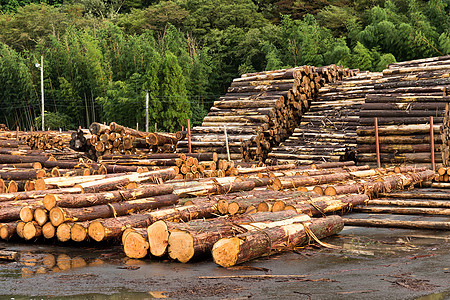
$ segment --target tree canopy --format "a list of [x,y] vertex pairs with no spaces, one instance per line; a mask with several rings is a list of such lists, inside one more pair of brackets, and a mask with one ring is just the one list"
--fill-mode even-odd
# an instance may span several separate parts
[[104,122],[116,121],[127,126],[145,128],[145,97],[147,92],[150,100],[150,124],[157,123],[158,129],[172,131],[181,129],[188,117],[195,124],[199,124],[213,102],[225,93],[232,79],[243,73],[297,66],[307,64],[318,66],[334,63],[363,70],[382,71],[387,63],[450,54],[450,0],[337,0],[299,1],[220,0],[114,1],[92,0],[52,1],[15,0],[0,2],[0,84],[1,120],[11,128],[32,126],[40,114],[40,72],[34,65],[44,56],[44,73],[46,126],[73,129],[80,125],[87,126],[93,121]]

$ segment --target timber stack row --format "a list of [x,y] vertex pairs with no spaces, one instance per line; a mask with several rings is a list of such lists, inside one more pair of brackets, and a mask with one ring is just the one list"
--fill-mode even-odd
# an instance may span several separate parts
[[71,138],[71,133],[67,132],[49,131],[43,132],[32,132],[29,134],[21,135],[18,140],[24,140],[27,144],[32,149],[48,150],[57,149],[61,150],[68,149]]
[[[298,125],[303,113],[309,109],[310,104],[316,97],[318,91],[324,84],[338,80],[346,76],[353,75],[354,71],[332,65],[324,67],[318,67],[306,66],[289,69],[245,74],[238,78],[234,79],[226,95],[217,100],[203,121],[202,126],[194,127],[191,131],[191,141],[192,152],[217,152],[220,159],[228,159],[225,130],[228,142],[229,158],[233,160],[245,160],[264,161],[271,148],[289,136]],[[188,141],[183,140],[178,143],[178,152],[188,152]]]
[[441,127],[440,132],[442,143],[441,147],[442,159],[443,166],[448,167],[450,166],[450,112],[449,105],[447,102],[444,116],[443,123]]
[[320,89],[316,100],[312,102],[308,112],[304,113],[300,123],[291,136],[270,152],[266,163],[271,164],[297,163],[301,165],[316,162],[326,162],[350,160],[356,160],[356,130],[359,123],[359,111],[364,102],[367,93],[374,89],[375,81],[382,77],[382,73],[361,72],[354,76],[344,78],[339,81],[325,85]]
[[[127,257],[140,258],[148,256],[165,256],[183,262],[211,257],[221,266],[227,267],[276,252],[289,250],[293,246],[301,245],[315,236],[318,240],[337,233],[343,228],[343,219],[333,214],[338,211],[345,212],[356,206],[361,205],[382,192],[399,190],[411,187],[420,182],[429,180],[435,176],[434,171],[413,168],[369,169],[365,166],[355,166],[350,162],[297,167],[293,165],[266,167],[252,173],[248,168],[242,168],[242,176],[191,180],[174,180],[177,171],[171,168],[140,173],[123,173],[107,175],[103,177],[88,176],[56,179],[45,191],[21,192],[0,195],[0,222],[4,222],[0,229],[0,237],[6,240],[16,238],[34,241],[42,241],[56,239],[60,242],[71,241],[122,243]],[[269,236],[271,243],[270,247],[263,243]]]
[[376,164],[374,128],[374,117],[378,119],[379,128],[381,160],[382,164],[396,164],[409,163],[430,165],[431,160],[430,117],[433,117],[434,129],[435,158],[438,165],[442,163],[441,147],[442,141],[439,128],[443,123],[446,103],[450,101],[450,97],[448,93],[450,89],[450,55],[392,64],[383,71],[383,78],[379,79],[375,85],[374,90],[367,93],[366,100],[360,111],[360,124],[357,141],[358,162]]
[[135,154],[166,153],[174,153],[178,140],[182,137],[182,133],[173,134],[156,132],[154,133],[149,133],[122,126],[114,122],[107,125],[94,122],[89,126],[89,131],[80,129],[72,134],[70,144],[71,148],[75,150],[85,152],[91,158],[95,160],[103,155],[120,154],[124,154],[128,155]]

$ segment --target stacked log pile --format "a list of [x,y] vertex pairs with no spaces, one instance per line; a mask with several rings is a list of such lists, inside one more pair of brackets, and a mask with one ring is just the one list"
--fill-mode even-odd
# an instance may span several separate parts
[[48,131],[43,132],[32,132],[28,134],[20,136],[19,140],[23,140],[29,145],[31,149],[35,149],[46,150],[57,149],[61,150],[68,149],[72,133],[68,132]]
[[98,158],[98,162],[103,164],[106,166],[115,166],[116,168],[120,168],[120,166],[140,166],[150,170],[162,169],[170,167],[175,169],[177,173],[176,179],[193,179],[215,177],[220,177],[238,175],[233,161],[219,160],[217,153],[154,153],[156,154],[126,155],[105,155]]
[[[373,91],[369,91],[360,112],[360,127],[358,131],[358,160],[365,163],[376,163],[376,157],[374,145],[375,138],[373,134],[374,118],[377,117],[380,130],[380,141],[381,163],[394,164],[409,163],[422,164],[431,162],[430,131],[430,117],[434,117],[436,163],[442,163],[442,157],[440,151],[441,139],[439,133],[439,128],[443,122],[446,104],[450,99],[447,93],[450,87],[450,56],[439,57],[398,63],[389,65],[383,72],[383,78],[377,81]],[[397,132],[395,126],[399,126]]]
[[[316,96],[319,89],[325,84],[353,74],[350,70],[333,65],[319,68],[306,66],[289,69],[246,74],[234,79],[226,95],[215,102],[209,113],[204,119],[202,125],[191,130],[191,146],[193,152],[217,152],[222,159],[228,159],[227,148],[231,160],[246,160],[265,161],[268,153],[272,147],[289,136],[298,124],[303,113],[308,110],[310,103]],[[183,140],[178,143],[178,152],[188,152],[188,141]],[[225,137],[226,130],[227,141]]]
[[381,194],[379,198],[368,200],[364,206],[355,208],[353,213],[344,218],[345,225],[355,226],[378,227],[416,229],[446,230],[450,230],[450,199],[448,191],[448,187],[437,187],[432,184],[432,188],[420,188],[409,191],[401,191]]
[[104,125],[99,123],[94,122],[89,126],[89,131],[81,129],[71,135],[70,147],[75,150],[85,152],[91,158],[95,160],[104,155],[113,155],[124,154],[128,155],[137,154],[164,153],[174,153],[178,139],[182,138],[182,133],[173,134],[157,132],[153,133],[142,132],[131,128],[125,127],[113,122],[108,125]]
[[267,163],[272,164],[281,163],[296,163],[302,165],[317,162],[354,160],[356,147],[356,129],[359,123],[359,111],[364,102],[367,92],[374,89],[375,81],[382,77],[381,73],[361,72],[355,76],[344,78],[339,81],[327,84],[320,89],[316,100],[312,102],[308,112],[302,115],[301,122],[290,137],[272,150],[268,155]]
[[[434,176],[434,171],[413,168],[381,169],[369,170],[365,167],[355,166],[350,162],[299,167],[293,165],[266,167],[262,172],[273,172],[269,177],[241,170],[249,177],[229,177],[188,181],[174,180],[176,173],[175,168],[137,173],[60,178],[43,178],[48,190],[0,194],[1,215],[0,222],[6,222],[0,228],[0,238],[9,239],[15,235],[26,240],[41,240],[56,239],[61,242],[72,241],[98,241],[123,242],[125,254],[133,258],[141,258],[150,254],[160,256],[167,254],[173,259],[183,262],[213,256],[218,265],[227,266],[241,263],[248,260],[280,251],[286,251],[303,243],[314,237],[319,239],[338,232],[342,229],[343,221],[339,216],[321,216],[339,211],[344,212],[369,200],[370,196],[380,192],[403,189]],[[326,184],[335,187],[335,195],[317,194],[318,188],[309,192],[308,187],[322,187]],[[272,240],[269,248],[256,247],[264,236]],[[149,184],[158,178],[166,180],[164,184]],[[251,203],[258,212],[252,215],[248,209]],[[234,261],[227,253],[237,253],[238,258]],[[347,186],[364,186],[356,191]],[[222,213],[233,216],[216,217]]]
[[443,166],[448,167],[450,166],[450,112],[449,105],[447,102],[444,115],[443,124],[442,123],[440,134],[442,142],[441,148],[442,160]]

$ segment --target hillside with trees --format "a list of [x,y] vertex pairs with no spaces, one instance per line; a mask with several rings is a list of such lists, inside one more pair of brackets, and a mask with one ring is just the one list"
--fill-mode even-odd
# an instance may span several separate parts
[[308,64],[316,66],[335,64],[363,70],[379,71],[392,62],[450,54],[450,0],[421,1],[417,0],[360,0],[276,1],[240,0],[104,1],[100,0],[44,1],[21,0],[17,1],[0,1],[0,123],[5,123],[10,128],[36,126],[40,121],[40,70],[34,66],[44,57],[45,115],[46,127],[69,129],[88,126],[92,122],[117,122],[126,126],[145,128],[145,95],[148,90],[150,101],[150,124],[158,123],[158,130],[179,131],[189,117],[195,125],[200,122],[214,100],[224,94],[232,79],[243,73],[283,68]]

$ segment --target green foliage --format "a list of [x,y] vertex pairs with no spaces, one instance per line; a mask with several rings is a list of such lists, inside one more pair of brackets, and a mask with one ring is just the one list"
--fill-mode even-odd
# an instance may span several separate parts
[[32,78],[25,60],[15,51],[5,44],[0,43],[0,117],[1,123],[5,123],[10,128],[15,128],[16,126],[23,125],[31,126],[34,118],[35,111],[37,102],[32,100],[37,98],[37,95],[33,95]]
[[[64,114],[57,112],[49,112],[45,111],[44,114],[44,128],[46,129],[57,130],[61,129],[62,130],[76,129],[76,126],[72,123],[71,122],[71,118],[68,116]],[[38,129],[40,130],[42,126],[42,116],[40,115],[34,119],[34,128]]]
[[450,54],[450,0],[332,0],[307,1],[213,0],[122,1],[84,0],[69,1],[63,4],[59,1],[14,0],[1,2],[0,29],[0,72],[0,109],[4,122],[11,126],[30,126],[40,111],[40,73],[34,65],[44,55],[45,110],[64,117],[66,126],[88,125],[93,121],[115,121],[131,127],[144,123],[145,90],[150,94],[150,123],[158,123],[158,128],[173,131],[181,128],[187,118],[192,117],[193,124],[199,124],[214,100],[225,93],[232,79],[244,73],[298,66],[307,64],[318,66],[336,63],[363,70],[381,71],[388,64],[393,62],[440,55]]

